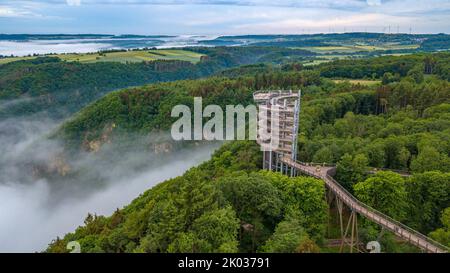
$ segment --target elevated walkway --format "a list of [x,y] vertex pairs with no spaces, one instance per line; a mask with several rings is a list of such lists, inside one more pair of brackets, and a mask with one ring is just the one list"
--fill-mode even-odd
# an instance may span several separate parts
[[352,195],[335,180],[333,179],[332,175],[335,171],[335,167],[309,166],[298,162],[294,162],[290,157],[283,157],[281,160],[286,164],[296,170],[308,175],[325,181],[327,188],[343,201],[345,205],[362,216],[392,232],[397,236],[403,239],[425,251],[431,253],[445,253],[449,250],[444,246],[428,237],[414,230],[365,204]]

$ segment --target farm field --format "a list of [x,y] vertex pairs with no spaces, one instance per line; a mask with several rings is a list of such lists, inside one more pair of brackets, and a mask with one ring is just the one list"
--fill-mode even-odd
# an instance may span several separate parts
[[365,52],[369,51],[400,50],[413,50],[418,48],[419,46],[418,44],[406,45],[397,44],[389,43],[378,45],[377,46],[371,45],[358,44],[354,45],[341,45],[325,46],[303,47],[301,48],[303,49],[322,54],[333,53],[333,52],[338,53],[346,53]]
[[28,60],[36,58],[37,57],[10,57],[6,58],[0,58],[0,65],[16,61],[24,60]]
[[[123,63],[130,62],[136,62],[160,60],[180,60],[195,63],[199,62],[202,55],[201,54],[186,50],[174,49],[166,49],[162,50],[139,50],[114,52],[96,53],[87,53],[79,54],[75,53],[71,54],[67,54],[47,55],[57,57],[64,61],[72,62],[77,61],[83,63],[108,62],[119,62]],[[33,59],[38,57],[30,56],[32,57],[16,57],[0,59],[0,65],[15,61]]]
[[188,61],[194,63],[198,62],[202,55],[197,53],[185,50],[171,49],[166,50],[141,50],[118,52],[99,53],[87,54],[61,54],[56,56],[65,61],[78,61],[83,63],[102,62],[140,62],[144,61],[165,60],[179,60]]
[[320,55],[313,59],[305,61],[303,63],[304,66],[311,66],[329,62],[336,60],[346,59],[353,58],[360,58],[365,56],[363,55],[359,55],[353,54],[351,55]]
[[311,60],[304,62],[303,63],[304,66],[311,66],[318,65],[324,63],[326,63],[332,61],[332,59],[313,59],[315,60]]
[[367,86],[371,86],[376,85],[381,83],[381,81],[380,80],[376,80],[358,79],[334,79],[333,82],[338,83],[345,82],[349,82],[352,84],[358,84]]

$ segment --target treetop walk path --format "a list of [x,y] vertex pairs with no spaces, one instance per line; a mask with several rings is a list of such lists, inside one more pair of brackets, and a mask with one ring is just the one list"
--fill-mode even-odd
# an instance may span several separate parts
[[[341,252],[345,243],[349,244],[351,252],[359,247],[358,234],[357,214],[375,223],[404,240],[426,252],[433,253],[448,253],[448,248],[371,207],[360,201],[350,193],[333,178],[337,168],[333,165],[304,163],[296,161],[297,151],[297,139],[301,92],[295,93],[291,91],[279,91],[254,92],[254,99],[259,107],[258,136],[257,141],[263,148],[263,168],[272,171],[277,171],[292,176],[302,173],[324,181],[327,188],[334,197],[339,216],[341,231]],[[351,211],[345,230],[343,220],[343,204]],[[346,238],[351,228],[350,239]],[[274,124],[278,127],[274,129]]]

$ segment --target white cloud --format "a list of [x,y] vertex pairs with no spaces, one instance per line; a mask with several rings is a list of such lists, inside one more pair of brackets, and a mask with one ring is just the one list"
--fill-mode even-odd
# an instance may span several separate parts
[[381,4],[381,0],[368,0],[366,1],[369,6],[380,6]]
[[[338,0],[282,0],[278,1],[262,0],[50,0],[20,1],[0,0],[0,17],[30,17],[32,13],[42,14],[41,18],[59,17],[66,19],[64,24],[58,22],[54,27],[45,26],[45,31],[79,32],[81,27],[85,32],[111,33],[170,34],[194,33],[199,34],[220,34],[265,33],[276,33],[278,29],[290,33],[305,33],[315,31],[323,32],[336,31],[371,31],[381,31],[388,26],[399,26],[402,32],[411,27],[417,31],[430,33],[441,32],[448,32],[449,27],[448,12],[450,8],[450,1],[446,0]],[[21,32],[37,28],[39,24],[21,27]],[[84,19],[98,13],[101,18],[95,21]],[[16,32],[19,30],[11,30],[12,26],[8,26],[5,32]],[[83,5],[83,10],[71,8],[77,5]],[[358,19],[353,26],[349,17]],[[128,24],[119,24],[125,20]]]
[[309,11],[303,10],[302,13],[292,12],[288,18],[284,17],[278,17],[266,22],[258,22],[235,25],[235,30],[245,29],[246,32],[251,33],[283,33],[287,34],[294,33],[299,33],[303,30],[307,30],[315,32],[343,31],[346,27],[347,30],[362,31],[370,30],[381,31],[382,24],[403,25],[408,25],[411,19],[408,17],[399,17],[376,13],[359,13],[345,12],[338,14],[334,14],[330,11],[326,12],[322,12],[322,16],[318,16],[318,11],[311,10]]
[[66,0],[67,4],[71,6],[80,6],[81,4],[81,0]]
[[111,44],[93,42],[89,43],[84,43],[76,40],[70,41],[62,41],[60,40],[56,42],[50,41],[40,40],[42,41],[31,42],[0,41],[0,55],[9,56],[9,55],[20,56],[26,56],[30,54],[39,54],[58,53],[56,54],[65,53],[75,53],[73,52],[82,53],[94,52],[111,47]]
[[82,3],[87,5],[91,4],[126,5],[211,5],[244,6],[265,6],[288,7],[330,8],[363,8],[365,5],[364,1],[358,0],[338,0],[340,1],[332,0],[281,0],[277,1],[269,0],[32,0],[23,0],[20,2],[26,2],[58,4],[66,3],[70,5],[80,5]]
[[38,14],[22,9],[13,8],[8,6],[0,6],[0,17],[29,17],[33,16],[34,17],[38,16]]
[[[181,149],[172,155],[151,154],[149,140],[162,140],[159,135],[144,137],[129,137],[140,144],[134,145],[125,153],[119,152],[114,144],[102,146],[103,151],[79,156],[70,161],[76,175],[81,174],[76,183],[65,183],[64,179],[48,181],[43,179],[37,179],[31,166],[42,166],[61,151],[61,146],[56,142],[44,140],[49,133],[54,131],[58,124],[50,120],[37,117],[0,120],[0,186],[0,252],[24,252],[43,251],[51,240],[75,230],[82,222],[88,212],[104,215],[109,215],[116,209],[128,204],[141,193],[162,181],[181,175],[188,169],[208,159],[212,151],[218,145],[203,145],[190,149]],[[143,143],[149,148],[143,149]]]

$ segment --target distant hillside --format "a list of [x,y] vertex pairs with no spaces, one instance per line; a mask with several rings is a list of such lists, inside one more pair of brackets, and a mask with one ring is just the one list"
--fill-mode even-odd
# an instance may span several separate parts
[[[46,251],[55,253],[68,252],[66,246],[69,241],[79,241],[82,252],[154,252],[187,252],[192,253],[203,252],[320,252],[319,244],[323,243],[327,221],[327,204],[324,199],[325,191],[324,183],[318,179],[303,177],[289,178],[278,173],[259,171],[261,159],[259,148],[254,142],[235,142],[223,147],[213,155],[212,159],[196,168],[192,168],[182,176],[164,182],[145,192],[126,207],[117,211],[110,217],[88,215],[83,226],[75,231],[53,241]],[[284,237],[287,244],[280,244]]]
[[426,51],[450,50],[450,35],[442,34],[438,35],[436,35],[428,38],[421,44],[420,49]]
[[440,78],[450,80],[450,53],[435,53],[433,54],[415,54],[399,56],[384,56],[377,58],[369,58],[353,60],[338,60],[321,64],[316,67],[309,69],[316,69],[320,70],[322,76],[336,78],[334,77],[353,78],[382,78],[386,72],[392,75],[398,75],[397,78],[406,76],[411,69],[414,68],[419,72],[427,74],[433,74],[439,76]]
[[[433,60],[437,55],[423,55],[369,59],[355,63],[365,76],[380,70],[382,81],[371,86],[343,79],[336,81],[321,77],[324,67],[332,67],[339,72],[350,65],[346,62],[336,62],[306,70],[297,65],[285,66],[278,70],[264,66],[248,66],[230,71],[245,73],[232,79],[221,77],[156,84],[113,92],[85,108],[62,126],[55,136],[76,148],[86,148],[86,142],[96,142],[99,150],[105,140],[114,142],[114,135],[129,131],[144,133],[168,130],[173,120],[169,117],[172,106],[181,103],[192,106],[192,96],[202,96],[205,104],[249,104],[253,90],[273,88],[303,89],[303,97],[298,145],[298,156],[301,161],[337,164],[336,179],[349,191],[371,206],[446,244],[448,231],[443,212],[448,211],[450,188],[450,145],[450,83],[440,76]],[[61,238],[54,238],[46,252],[67,252],[66,244],[71,241],[79,241],[83,252],[326,252],[337,250],[326,246],[326,240],[339,237],[338,223],[333,203],[326,204],[324,182],[302,176],[293,178],[260,170],[261,154],[256,143],[235,141],[227,144],[214,154],[210,161],[191,169],[182,176],[164,182],[142,194],[129,205],[108,216],[88,215],[83,226]],[[364,243],[377,239],[382,243],[384,252],[413,252],[418,250],[397,241],[390,233],[367,221],[360,221],[360,239]],[[371,167],[397,169],[412,173],[407,178],[391,172],[370,173]],[[450,63],[445,58],[441,65],[445,67]]]
[[45,111],[52,117],[65,117],[78,110],[90,102],[113,90],[147,83],[171,81],[182,79],[193,79],[210,75],[227,68],[259,62],[282,62],[286,59],[298,60],[315,54],[308,51],[300,50],[252,47],[248,48],[219,48],[196,48],[191,50],[205,56],[201,61],[195,64],[187,61],[173,60],[163,60],[147,62],[123,63],[111,61],[107,62],[81,63],[76,61],[70,62],[64,62],[57,58],[51,57],[43,57],[30,60],[23,60],[0,65],[0,118],[32,114]]
[[[118,62],[122,63],[145,62],[160,60],[173,60],[186,61],[194,63],[198,63],[203,55],[188,50],[172,49],[164,50],[150,49],[134,50],[116,49],[114,50],[103,50],[98,52],[86,53],[49,54],[44,56],[58,58],[62,61],[86,63],[105,62]],[[0,65],[17,61],[35,59],[43,56],[35,55],[34,56],[14,57],[8,57],[0,58]]]
[[162,61],[147,63],[142,62],[129,64],[115,63],[101,63],[83,64],[76,62],[62,62],[56,58],[47,57],[31,60],[14,62],[0,66],[0,117],[22,116],[42,112],[46,112],[52,117],[60,118],[69,115],[78,110],[88,103],[115,89],[153,82],[175,80],[185,78],[195,78],[204,75],[201,66],[196,66],[188,62],[174,61]]
[[[130,130],[144,132],[168,130],[174,119],[170,117],[171,108],[178,104],[192,105],[192,97],[197,96],[202,96],[205,104],[217,104],[223,106],[227,104],[251,104],[252,92],[261,89],[268,88],[295,89],[302,88],[305,100],[325,98],[334,93],[349,93],[354,97],[349,106],[346,98],[343,94],[341,102],[333,102],[346,109],[335,110],[323,113],[319,120],[326,120],[330,122],[335,118],[342,117],[348,111],[364,114],[377,114],[380,110],[377,104],[376,91],[385,96],[390,94],[384,91],[389,83],[396,85],[403,79],[408,80],[415,76],[420,83],[416,83],[410,88],[411,92],[416,92],[417,99],[410,101],[399,101],[393,96],[389,98],[389,109],[404,107],[409,103],[421,112],[440,101],[449,102],[448,84],[445,78],[441,80],[434,78],[429,79],[437,93],[426,94],[420,91],[430,83],[423,81],[425,66],[425,60],[442,60],[433,65],[435,73],[439,73],[450,64],[447,54],[438,58],[433,55],[418,55],[395,57],[384,57],[355,61],[337,61],[312,68],[305,69],[300,66],[288,65],[278,68],[263,65],[247,66],[224,71],[224,75],[233,76],[233,79],[221,77],[215,77],[207,79],[156,84],[114,92],[93,103],[85,108],[64,124],[59,132],[60,136],[76,147],[80,147],[83,141],[90,141],[98,139],[102,134],[103,130],[113,122],[116,126],[116,130]],[[360,78],[377,78],[385,84],[384,89],[376,89],[377,85],[370,87],[363,85],[351,85],[343,80],[336,82],[329,81],[319,76],[328,77],[352,78],[352,69],[357,69]],[[311,132],[313,124],[302,124],[304,132]],[[353,91],[370,90],[370,92],[360,93]]]
[[225,78],[212,78],[197,80],[189,80],[155,84],[113,92],[82,109],[69,120],[63,124],[57,135],[72,147],[86,147],[87,143],[101,139],[105,129],[114,124],[114,130],[110,133],[130,130],[143,133],[168,131],[175,119],[170,117],[171,109],[176,105],[181,104],[193,106],[193,97],[203,97],[203,105],[214,104],[224,107],[229,104],[234,105],[240,104],[245,105],[252,103],[252,91],[271,86],[277,86],[281,88],[294,87],[298,88],[306,84],[319,84],[318,79],[314,73],[306,72],[302,73],[288,73],[277,79],[273,77],[269,78],[265,81],[261,81],[261,78],[244,78],[236,80]]
[[[397,45],[416,45],[425,51],[450,50],[450,44],[448,40],[450,35],[444,34],[408,34],[402,33],[396,34],[355,32],[349,33],[312,34],[294,35],[254,35],[232,36],[222,36],[210,41],[202,41],[213,45],[236,44],[258,46],[292,47],[345,46],[352,46],[359,45],[383,47],[385,51],[391,47]],[[410,50],[412,53],[414,50]]]

